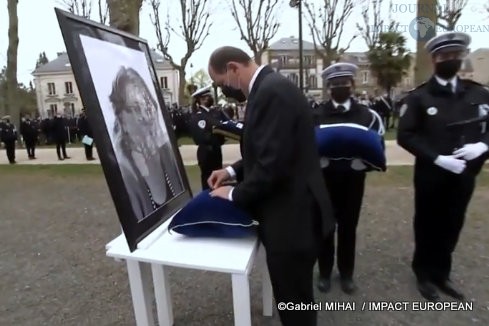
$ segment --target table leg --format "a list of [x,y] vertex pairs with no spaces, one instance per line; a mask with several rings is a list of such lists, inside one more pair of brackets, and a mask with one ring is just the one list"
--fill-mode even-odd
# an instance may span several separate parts
[[127,260],[127,266],[133,305],[137,326],[154,326],[155,324],[152,309],[152,303],[150,283],[150,278],[151,276],[149,268],[149,264],[131,260]]
[[233,298],[234,316],[235,326],[251,326],[251,318],[250,295],[249,280],[247,274],[232,274],[232,286]]
[[273,314],[273,291],[270,278],[269,273],[266,262],[263,264],[262,271],[262,295],[263,311],[263,315],[266,316],[272,316]]
[[161,326],[169,326],[173,325],[173,315],[171,294],[170,289],[170,285],[168,281],[168,274],[167,270],[164,266],[156,264],[152,264],[151,267],[152,269],[154,289],[156,301],[157,312],[159,324]]

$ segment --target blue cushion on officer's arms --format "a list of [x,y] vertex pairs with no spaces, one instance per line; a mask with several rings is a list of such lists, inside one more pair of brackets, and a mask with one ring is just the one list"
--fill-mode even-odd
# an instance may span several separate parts
[[258,223],[251,218],[246,212],[236,207],[234,203],[228,200],[216,197],[211,197],[209,189],[200,193],[187,203],[173,218],[168,227],[169,231],[174,231],[183,235],[194,237],[207,237],[230,238],[246,237],[255,234],[255,227]]
[[[316,127],[316,140],[320,156],[336,162],[341,161],[356,161],[361,160],[368,168],[364,170],[371,170],[386,171],[386,160],[383,139],[378,133],[361,125],[350,123],[344,123],[342,124],[337,124],[323,125]],[[336,166],[340,166],[340,164],[332,164]]]

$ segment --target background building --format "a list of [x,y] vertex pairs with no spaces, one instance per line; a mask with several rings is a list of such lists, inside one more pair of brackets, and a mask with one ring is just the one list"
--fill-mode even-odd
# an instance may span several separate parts
[[[83,106],[68,57],[67,52],[60,52],[55,59],[35,69],[33,73],[39,114],[43,118],[51,117],[57,113],[63,113],[68,117],[73,117],[79,114]],[[167,106],[169,107],[172,103],[178,101],[178,94],[179,74],[162,56],[154,50],[150,51],[158,78],[158,82]]]

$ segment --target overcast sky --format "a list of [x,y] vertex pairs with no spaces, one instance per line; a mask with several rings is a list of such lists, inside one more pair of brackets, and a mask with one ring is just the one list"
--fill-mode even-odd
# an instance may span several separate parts
[[[35,66],[36,61],[40,52],[45,51],[50,60],[55,58],[57,52],[66,51],[54,11],[54,7],[60,7],[60,0],[20,0],[18,6],[19,28],[18,80],[26,84],[32,79],[31,73]],[[202,68],[206,68],[208,57],[215,48],[225,45],[239,46],[251,53],[245,43],[240,40],[240,35],[230,14],[225,0],[207,0],[212,9],[213,25],[204,45],[190,58],[193,68],[187,67],[187,74],[191,74]],[[457,30],[468,32],[472,37],[472,49],[483,47],[488,47],[487,42],[489,30],[489,16],[484,9],[483,0],[470,0],[458,24]],[[400,29],[408,40],[407,44],[411,51],[415,51],[415,41],[409,32],[409,25],[416,16],[415,0],[408,1],[394,0],[390,16],[400,23]],[[283,0],[279,17],[281,27],[273,40],[277,40],[283,37],[298,36],[298,26],[297,11],[289,7],[289,0]],[[8,15],[6,5],[6,1],[2,1],[2,6],[0,10],[0,66],[6,65],[6,55],[8,43]],[[140,36],[148,40],[151,47],[156,47],[156,41],[155,32],[149,18],[150,8],[145,4],[141,13]],[[361,6],[357,6],[355,12],[351,15],[347,29],[343,34],[343,41],[339,44],[346,45],[352,36],[358,32],[355,23],[362,22],[361,13]],[[170,46],[172,56],[178,59],[184,54],[185,46],[177,36],[172,35]],[[167,9],[172,17],[179,17],[179,0],[168,0],[161,3],[171,3],[171,8],[164,7],[160,8],[161,16],[165,18]],[[359,37],[351,43],[350,51],[365,51],[366,47],[363,38]],[[312,41],[305,19],[304,20],[304,40]],[[387,20],[389,15],[388,0],[384,0],[384,19]],[[308,0],[319,4],[325,0]]]

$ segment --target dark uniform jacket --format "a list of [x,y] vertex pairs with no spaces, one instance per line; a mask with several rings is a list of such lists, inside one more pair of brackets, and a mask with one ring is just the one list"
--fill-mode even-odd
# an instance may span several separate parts
[[[428,81],[410,92],[400,110],[400,119],[398,133],[398,144],[416,157],[417,163],[433,164],[438,155],[452,155],[455,149],[461,147],[465,144],[482,142],[489,145],[489,134],[482,123],[476,123],[457,128],[448,128],[447,125],[451,123],[478,117],[488,113],[482,106],[489,103],[489,92],[481,85],[470,80],[458,79],[455,94],[439,83],[434,76]],[[467,172],[478,174],[487,155],[482,156],[467,163]]]
[[20,132],[25,141],[33,141],[37,140],[39,127],[37,123],[34,121],[27,119],[28,120],[21,122]]
[[13,141],[17,140],[17,131],[15,127],[12,123],[8,122],[0,122],[0,140],[3,142]]

